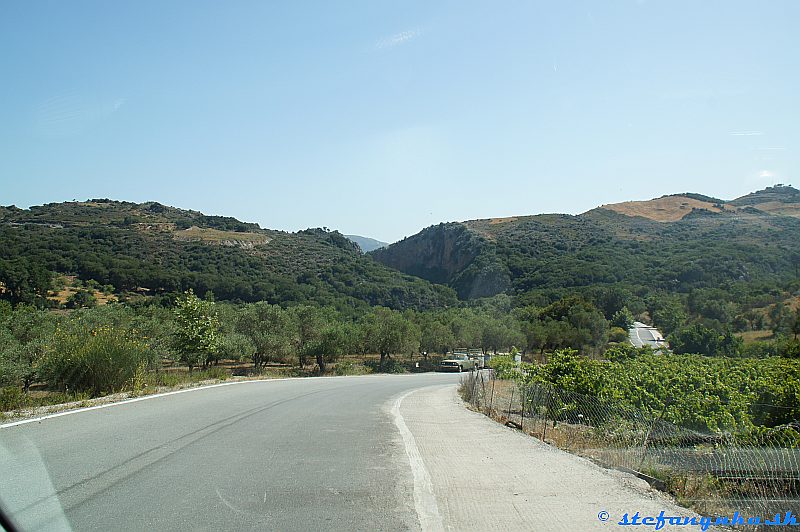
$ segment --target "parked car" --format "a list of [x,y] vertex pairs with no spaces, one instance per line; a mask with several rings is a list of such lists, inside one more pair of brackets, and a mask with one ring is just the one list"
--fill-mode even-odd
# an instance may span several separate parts
[[479,361],[462,354],[455,354],[449,356],[440,362],[440,371],[458,371],[456,372],[470,371],[480,369],[481,365]]

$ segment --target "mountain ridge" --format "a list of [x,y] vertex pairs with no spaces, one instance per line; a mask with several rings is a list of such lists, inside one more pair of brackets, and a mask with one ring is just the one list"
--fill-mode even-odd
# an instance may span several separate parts
[[795,202],[800,192],[791,187],[775,186],[729,201],[689,193],[662,197],[644,202],[603,205],[578,215],[552,214],[480,219],[431,226],[386,248],[369,253],[375,260],[388,266],[454,288],[462,300],[504,294],[516,296],[551,298],[551,294],[600,285],[623,284],[640,291],[684,292],[737,281],[779,284],[793,277],[800,247],[800,202]]
[[719,213],[723,211],[737,212],[748,207],[770,214],[777,214],[800,217],[800,192],[789,185],[775,185],[732,200],[725,200],[694,193],[671,194],[649,200],[637,201],[629,201],[604,205],[596,207],[615,211],[630,216],[640,216],[662,222],[674,222],[689,214],[696,209],[702,209],[714,213]]
[[363,255],[358,245],[337,232],[321,228],[290,232],[261,228],[258,224],[243,222],[231,217],[211,216],[154,202],[137,203],[103,199],[82,202],[53,203],[21,209],[14,206],[0,207],[0,280],[3,296],[17,302],[42,301],[54,274],[66,274],[112,286],[117,293],[167,294],[192,288],[197,293],[213,292],[217,299],[291,304],[309,302],[352,310],[360,306],[379,305],[400,309],[436,307],[455,303],[455,297],[451,290],[388,268]]
[[360,249],[365,253],[388,246],[390,244],[385,242],[372,238],[359,235],[354,235],[346,234],[344,236],[359,245]]

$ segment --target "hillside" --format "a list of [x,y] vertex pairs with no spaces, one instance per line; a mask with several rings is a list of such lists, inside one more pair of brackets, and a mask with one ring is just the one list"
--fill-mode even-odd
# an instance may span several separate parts
[[645,202],[630,202],[600,207],[579,215],[543,215],[488,219],[436,225],[372,254],[377,262],[454,288],[463,300],[506,293],[522,300],[544,303],[568,292],[611,287],[621,288],[643,300],[650,294],[661,293],[687,294],[693,289],[722,290],[741,303],[742,292],[766,293],[778,289],[796,278],[800,254],[799,192],[792,187],[769,188],[729,202],[694,194],[670,196]]
[[735,213],[751,208],[764,213],[786,215],[800,218],[800,192],[790,186],[777,185],[763,190],[754,192],[731,201],[727,201],[691,193],[670,195],[647,201],[631,201],[601,206],[601,208],[614,211],[628,216],[638,216],[661,222],[673,222],[681,219],[690,214],[695,210],[702,210],[714,213],[726,212]]
[[359,245],[360,249],[365,253],[379,249],[387,246],[389,244],[372,238],[356,235],[344,235],[345,237]]
[[266,229],[228,217],[212,216],[150,202],[141,204],[101,199],[81,202],[56,203],[24,209],[0,206],[0,281],[5,288],[5,297],[18,300],[30,300],[38,290],[39,296],[54,274],[76,275],[83,280],[93,280],[102,285],[111,285],[118,294],[133,293],[155,295],[193,288],[199,295],[212,290],[217,299],[282,303],[309,301],[346,308],[370,305],[382,305],[394,308],[431,308],[454,303],[456,297],[450,290],[390,269],[363,255],[358,246],[337,232],[315,229],[291,233]]

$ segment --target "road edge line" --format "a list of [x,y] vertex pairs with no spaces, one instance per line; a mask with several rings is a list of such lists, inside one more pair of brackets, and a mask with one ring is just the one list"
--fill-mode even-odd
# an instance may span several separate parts
[[[40,422],[47,419],[105,408],[182,393],[238,384],[275,382],[296,380],[325,379],[369,378],[386,376],[390,374],[375,373],[377,374],[353,375],[335,376],[287,377],[239,380],[206,385],[193,386],[186,388],[115,401],[93,406],[74,408],[41,416],[5,423],[0,423],[0,429],[22,425],[35,422]],[[394,375],[398,377],[429,374],[434,376],[437,373],[426,373],[418,374],[410,373]]]
[[434,492],[431,478],[422,458],[413,435],[405,422],[400,410],[401,403],[409,395],[419,389],[415,389],[407,392],[396,399],[391,409],[394,423],[401,435],[412,472],[414,504],[420,525],[423,532],[443,532],[444,528],[439,511]]
[[190,392],[225,386],[248,383],[267,382],[293,380],[293,378],[276,378],[274,379],[248,380],[228,382],[193,387],[137,397],[86,407],[82,407],[53,413],[38,417],[30,418],[2,424],[0,424],[0,429],[12,427],[45,420],[58,417],[101,409],[126,404],[173,395]]

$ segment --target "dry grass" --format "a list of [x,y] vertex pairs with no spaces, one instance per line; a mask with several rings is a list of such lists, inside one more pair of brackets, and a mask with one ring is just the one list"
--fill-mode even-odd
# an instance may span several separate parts
[[[723,211],[713,203],[683,196],[672,196],[644,201],[631,201],[614,204],[604,205],[600,208],[611,210],[629,216],[638,216],[660,222],[671,222],[678,221],[691,212],[694,208],[707,210],[716,213]],[[771,201],[752,205],[756,209],[772,214],[777,214],[795,217],[800,217],[800,204],[786,203],[778,201]],[[738,208],[731,205],[725,205],[724,212],[736,212]]]
[[777,201],[770,202],[764,202],[753,206],[762,211],[772,214],[778,214],[795,217],[800,217],[800,204],[796,203],[785,203]]
[[492,225],[500,224],[508,222],[512,222],[517,220],[520,218],[516,216],[511,216],[513,217],[497,218],[493,218],[488,222]]
[[113,294],[106,294],[98,290],[92,290],[86,287],[76,288],[74,285],[77,278],[74,276],[59,276],[55,282],[62,287],[52,291],[48,294],[48,299],[53,300],[62,305],[66,304],[70,297],[80,290],[86,290],[92,292],[96,300],[98,305],[103,305],[117,301],[117,297]]
[[199,241],[225,245],[241,245],[244,247],[251,247],[269,243],[271,239],[267,235],[260,233],[253,233],[226,231],[208,228],[201,228],[194,226],[187,229],[175,231],[173,234],[176,240],[191,241]]
[[145,232],[162,233],[167,233],[175,231],[176,227],[176,224],[171,222],[145,222],[133,224],[137,231]]
[[[691,212],[693,208],[702,209],[717,213],[722,211],[712,203],[682,196],[673,196],[644,201],[632,201],[614,204],[605,205],[601,207],[629,216],[638,216],[661,222],[671,222],[678,221]],[[735,211],[736,207],[726,206],[725,211]]]
[[756,342],[768,340],[772,339],[773,333],[769,330],[758,330],[754,331],[747,331],[739,333],[735,335],[742,339],[745,345],[751,344]]
[[791,297],[785,301],[784,302],[784,303],[795,311],[800,310],[800,295],[792,297]]

